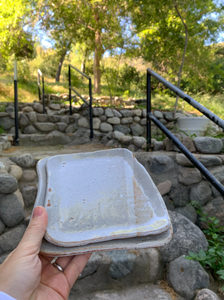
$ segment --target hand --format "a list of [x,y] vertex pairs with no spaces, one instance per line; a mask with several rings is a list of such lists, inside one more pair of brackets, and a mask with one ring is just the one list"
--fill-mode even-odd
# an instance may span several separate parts
[[50,263],[53,258],[39,255],[40,248],[42,239],[46,230],[48,221],[46,209],[41,206],[34,208],[33,217],[21,241],[18,246],[7,258],[0,267],[0,291],[4,292],[17,300],[67,300],[71,288],[87,262],[91,255],[89,254],[58,258],[57,263],[63,268],[64,272],[61,272]]

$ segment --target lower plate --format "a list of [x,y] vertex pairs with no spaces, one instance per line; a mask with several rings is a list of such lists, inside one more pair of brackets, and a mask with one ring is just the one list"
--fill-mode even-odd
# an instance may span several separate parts
[[[94,243],[87,245],[83,246],[63,247],[54,245],[44,239],[41,246],[41,254],[48,256],[63,256],[76,255],[85,253],[89,253],[97,251],[125,250],[138,249],[154,247],[158,247],[162,246],[166,244],[171,240],[173,231],[171,225],[165,232],[155,235],[122,239],[117,239],[98,243]],[[45,166],[49,158],[44,158],[38,162],[37,166],[37,170],[39,181],[37,196],[35,201],[34,208],[37,206],[44,206],[47,182],[47,178]]]

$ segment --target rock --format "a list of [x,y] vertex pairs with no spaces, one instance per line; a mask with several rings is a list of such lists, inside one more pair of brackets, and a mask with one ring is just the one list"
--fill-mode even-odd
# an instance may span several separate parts
[[51,103],[50,105],[49,103],[49,108],[53,110],[60,110],[61,109],[61,105],[58,103]]
[[37,162],[35,158],[30,154],[24,154],[20,156],[15,156],[10,158],[12,161],[18,165],[23,168],[31,168],[36,166],[36,162]]
[[192,184],[200,182],[202,180],[202,176],[199,170],[195,168],[188,168],[182,167],[181,169],[180,167],[178,178],[179,182],[185,185],[192,185]]
[[96,117],[97,118],[93,118],[93,129],[98,130],[100,127],[101,120],[100,119]]
[[38,114],[37,112],[36,117],[37,115],[37,121],[40,122],[47,122],[49,117],[48,116],[47,114]]
[[118,140],[114,139],[112,139],[107,142],[106,147],[118,148],[122,147],[121,146]]
[[160,192],[161,196],[163,196],[169,193],[170,189],[171,189],[172,183],[172,182],[168,180],[164,182],[163,182],[158,185],[157,186],[158,191]]
[[171,112],[164,112],[163,115],[165,119],[169,121],[173,121],[174,119],[174,114]]
[[133,144],[140,148],[141,148],[144,143],[146,143],[146,139],[143,137],[133,136],[132,143],[133,141]]
[[179,207],[175,209],[176,212],[181,214],[187,218],[192,222],[195,224],[197,219],[197,212],[193,206],[192,205],[188,205],[184,207]]
[[93,108],[93,116],[97,117],[100,116],[104,114],[104,112],[103,108]]
[[94,252],[91,256],[89,260],[81,273],[78,278],[79,279],[85,278],[87,276],[91,275],[96,272],[99,266],[102,259],[101,255],[96,252]]
[[159,120],[163,125],[166,125],[168,122],[164,119],[163,118]]
[[50,115],[48,116],[49,122],[56,123],[60,121],[61,119],[62,118],[58,115]]
[[133,112],[129,110],[120,110],[120,114],[121,113],[123,117],[133,117]]
[[51,123],[35,123],[34,125],[39,131],[44,132],[50,132],[54,130],[55,130],[55,124]]
[[101,114],[100,119],[102,122],[106,122],[107,121],[107,117],[104,115],[102,115]]
[[28,117],[24,114],[21,114],[19,120],[19,126],[24,127],[28,126],[29,125],[29,121]]
[[164,150],[163,143],[162,141],[155,141],[154,144],[154,149],[153,147],[154,151],[159,151]]
[[176,155],[176,160],[178,164],[183,166],[190,167],[194,166],[193,164],[184,154],[180,153]]
[[132,142],[132,137],[130,136],[126,136],[124,135],[120,137],[119,140],[121,143],[121,144],[128,145]]
[[126,125],[124,124],[129,124],[133,123],[133,118],[132,117],[128,117],[126,118],[122,118],[121,120],[121,124]]
[[33,205],[35,201],[36,195],[36,187],[32,186],[27,186],[22,189],[22,193],[24,201],[26,207],[29,207]]
[[75,124],[71,125],[70,125],[66,127],[65,132],[66,133],[71,133],[75,132],[76,129],[74,125]]
[[2,127],[4,131],[5,129],[6,131],[13,127],[15,124],[15,123],[14,119],[12,119],[8,117],[0,117],[0,127]]
[[14,177],[18,182],[22,176],[23,172],[23,171],[19,166],[15,165],[11,165],[10,168],[9,174]]
[[43,105],[39,103],[35,103],[33,106],[33,109],[38,113],[43,113]]
[[161,247],[159,249],[165,262],[169,262],[183,255],[188,255],[189,251],[197,253],[202,249],[207,252],[208,243],[205,236],[201,230],[189,220],[185,217],[177,212],[169,211],[169,216],[170,214],[171,221],[173,228],[173,238],[168,244]]
[[141,119],[141,118],[137,116],[136,115],[133,119],[135,123],[139,123]]
[[118,279],[126,276],[132,272],[134,268],[136,257],[136,255],[135,254],[125,250],[126,251],[115,251],[117,250],[113,251],[107,252],[107,254],[111,259],[111,264],[109,268],[108,274],[111,278],[116,279]]
[[212,167],[222,165],[222,161],[221,158],[218,157],[213,155],[204,155],[200,157],[199,160],[205,167]]
[[195,290],[203,288],[207,288],[209,284],[209,276],[203,268],[198,261],[187,260],[184,255],[180,257],[169,263],[168,268],[167,277],[168,281],[177,293],[183,297],[187,300],[192,300],[194,296]]
[[62,122],[55,123],[57,124],[57,127],[60,132],[64,132],[67,126],[67,124]]
[[4,232],[5,228],[5,225],[1,219],[0,220],[0,235]]
[[10,194],[14,193],[17,189],[18,187],[18,183],[16,179],[12,175],[6,174],[0,174],[0,192],[3,194]]
[[14,194],[16,195],[23,207],[23,209],[25,205],[24,202],[22,194],[18,188],[17,190]]
[[22,205],[18,198],[15,194],[8,194],[10,195],[5,195],[0,198],[0,216],[2,220],[8,227],[12,227],[18,225],[24,218],[23,206]]
[[128,135],[131,131],[129,127],[125,125],[114,125],[114,131],[119,131],[126,135],[127,133]]
[[5,108],[5,112],[9,114],[12,113],[14,113],[14,107],[12,106],[8,106]]
[[30,111],[27,115],[30,122],[33,123],[37,122],[37,117],[35,112],[33,110],[31,113]]
[[116,139],[118,139],[120,142],[120,138],[126,135],[124,135],[124,134],[118,131],[114,131],[112,134],[113,134],[113,138]]
[[191,201],[199,202],[200,206],[204,206],[208,201],[212,199],[212,191],[210,185],[211,184],[206,181],[201,181],[200,183],[195,185],[191,187],[190,192],[190,197]]
[[175,164],[174,163],[173,159],[165,155],[159,155],[151,157],[150,166],[150,172],[154,173],[155,174],[160,174],[168,171],[173,169]]
[[184,137],[186,138],[181,138],[181,141],[184,146],[192,153],[195,153],[196,151],[196,150],[193,140],[189,137]]
[[159,119],[163,119],[163,117],[164,117],[162,112],[158,111],[154,111],[154,113],[153,113],[156,118]]
[[143,118],[146,118],[147,116],[147,112],[145,108],[144,110],[143,108],[142,113]]
[[60,123],[61,122],[68,124],[70,123],[70,119],[69,116],[65,116],[61,117]]
[[142,115],[142,110],[140,109],[136,109],[132,110],[134,116],[136,116],[141,117]]
[[90,124],[88,120],[84,117],[81,117],[78,121],[78,125],[79,127],[90,128]]
[[144,129],[141,125],[134,123],[130,125],[131,131],[133,136],[139,136],[143,135],[144,131]]
[[222,140],[211,137],[197,137],[193,139],[195,146],[198,152],[203,153],[220,153],[223,147],[223,145]]
[[175,208],[172,201],[169,197],[165,195],[164,197],[163,195],[163,199],[167,209],[171,211],[174,211]]
[[217,295],[212,291],[206,288],[205,288],[201,290],[196,292],[196,296],[195,296],[194,300],[221,300],[219,296]]
[[114,108],[113,110],[114,116],[117,117],[122,118],[122,114],[116,110]]
[[[166,151],[173,151],[180,152],[179,148],[173,144],[169,138],[165,138],[163,141],[163,142],[165,146]],[[181,138],[179,134],[173,134],[180,142],[181,140]]]
[[208,171],[220,182],[224,182],[224,166],[222,165],[223,166],[212,167],[208,167]]
[[147,122],[147,120],[148,119],[145,118],[141,119],[140,124],[140,125],[145,126],[146,126]]
[[108,123],[116,125],[120,124],[120,118],[116,117],[111,117],[113,118],[108,118],[107,121]]
[[38,133],[38,132],[34,126],[33,125],[29,125],[26,127],[25,128],[23,131],[24,134],[33,134]]
[[21,178],[21,181],[27,182],[31,182],[35,181],[35,180],[37,177],[36,171],[34,170],[27,170],[27,169],[23,171],[23,174]]
[[133,151],[131,152],[136,152],[138,149],[138,147],[132,144],[128,146],[128,150]]
[[77,297],[76,293],[75,293],[73,298],[73,296],[71,292],[70,296],[69,300],[104,300],[102,299],[109,300],[137,300],[135,299],[142,300],[156,300],[154,299],[163,300],[172,300],[172,298],[170,294],[163,289],[158,286],[154,284],[144,284],[135,286],[127,287],[126,287],[122,289],[113,289],[102,291],[98,291],[94,293],[86,295],[86,296]]
[[111,110],[113,109],[107,108],[106,107],[105,112],[106,117],[110,118],[113,117],[114,117],[114,112]]
[[24,113],[28,113],[33,111],[33,108],[30,106],[25,106],[22,110]]
[[24,234],[26,229],[25,225],[22,224],[14,228],[10,229],[4,233],[0,236],[0,254],[1,254],[6,251],[11,251],[15,249],[18,245]]
[[[213,198],[217,198],[217,197],[221,196],[220,192],[212,185],[211,186]],[[222,184],[223,186],[223,183]]]
[[112,132],[113,130],[113,129],[112,125],[111,125],[107,123],[102,122],[100,125],[100,131],[103,132],[107,133],[108,132]]

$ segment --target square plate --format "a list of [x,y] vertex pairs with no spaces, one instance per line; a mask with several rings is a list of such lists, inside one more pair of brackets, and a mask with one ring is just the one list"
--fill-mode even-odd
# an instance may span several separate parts
[[112,149],[114,150],[99,151],[91,153],[60,155],[49,158],[46,164],[47,176],[47,186],[44,206],[48,213],[49,222],[45,235],[46,240],[53,244],[64,247],[79,246],[116,239],[130,238],[134,237],[159,234],[167,230],[170,226],[168,214],[162,198],[149,175],[145,169],[135,158],[131,151],[124,149]]
[[[89,253],[97,251],[125,250],[140,249],[154,247],[159,247],[164,245],[168,243],[172,238],[172,232],[173,234],[171,223],[170,227],[164,232],[160,234],[152,236],[140,237],[107,241],[99,243],[95,243],[84,246],[72,247],[63,247],[54,245],[43,239],[40,251],[42,255],[51,256],[63,256],[76,255],[85,253]],[[47,160],[48,162],[49,156],[39,161],[37,165],[37,171],[39,180],[37,196],[35,201],[34,208],[39,205],[44,206],[46,190],[47,182],[46,184],[47,177],[45,167]]]

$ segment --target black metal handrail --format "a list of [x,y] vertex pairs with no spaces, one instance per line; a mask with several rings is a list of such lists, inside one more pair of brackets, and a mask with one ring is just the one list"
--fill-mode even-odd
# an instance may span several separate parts
[[183,144],[151,113],[151,75],[156,79],[162,83],[168,88],[175,93],[181,98],[187,102],[192,106],[198,110],[204,115],[206,116],[212,121],[219,126],[224,129],[224,121],[217,116],[206,108],[200,104],[198,102],[175,86],[153,71],[147,68],[147,137],[148,141],[147,148],[147,152],[151,146],[151,121],[153,121],[156,126],[168,137],[193,164],[207,179],[224,197],[224,188],[216,178],[205,168],[203,164],[201,164]]
[[[37,75],[38,91],[39,97],[39,101],[41,101],[41,94],[42,94],[43,110],[43,115],[45,112],[45,104],[44,89],[44,77],[41,71],[41,70],[38,69]],[[41,82],[40,77],[42,77],[42,90],[41,87]]]
[[[75,67],[70,64],[69,64],[68,68],[69,84],[69,93],[70,111],[70,115],[72,115],[72,108],[71,99],[72,99],[71,95],[71,91],[75,92],[89,107],[90,123],[90,139],[94,138],[93,137],[93,121],[92,104],[92,89],[91,78],[84,73],[79,70]],[[89,80],[89,98],[90,98],[89,102],[76,91],[71,85],[71,68],[75,70],[83,76]]]

